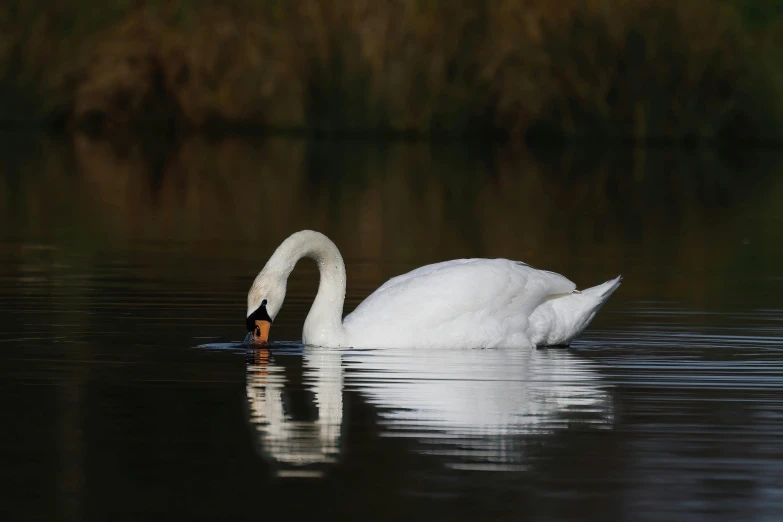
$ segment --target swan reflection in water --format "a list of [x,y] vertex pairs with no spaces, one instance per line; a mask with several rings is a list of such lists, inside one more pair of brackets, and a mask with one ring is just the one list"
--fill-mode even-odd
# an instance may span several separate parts
[[[262,454],[276,464],[278,476],[322,476],[324,465],[336,463],[339,457],[343,416],[343,371],[341,367],[341,355],[339,351],[326,349],[300,351],[296,349],[284,348],[279,350],[255,349],[249,353],[246,386],[249,409],[249,419],[257,435],[258,448]],[[290,370],[289,366],[298,366],[291,363],[301,362],[302,368],[299,372]],[[301,383],[294,382],[301,379]]]
[[255,349],[247,367],[247,389],[251,422],[255,429],[259,450],[276,465],[280,475],[319,475],[340,459],[344,416],[343,391],[358,392],[362,400],[376,408],[382,436],[412,438],[418,441],[417,452],[441,456],[448,467],[463,469],[500,470],[525,469],[525,436],[550,434],[577,426],[581,429],[608,429],[614,424],[612,402],[592,362],[566,349],[500,350],[354,350],[317,348]]

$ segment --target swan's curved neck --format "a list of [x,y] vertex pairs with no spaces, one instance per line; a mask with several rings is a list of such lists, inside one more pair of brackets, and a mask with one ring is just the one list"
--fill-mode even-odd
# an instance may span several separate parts
[[324,346],[342,346],[344,339],[342,316],[346,287],[346,275],[344,262],[340,253],[335,244],[324,235],[313,231],[303,231],[292,235],[281,244],[267,264],[271,268],[279,268],[282,276],[287,279],[297,262],[304,257],[314,260],[318,266],[320,277],[318,292],[304,324],[302,340],[305,344]]

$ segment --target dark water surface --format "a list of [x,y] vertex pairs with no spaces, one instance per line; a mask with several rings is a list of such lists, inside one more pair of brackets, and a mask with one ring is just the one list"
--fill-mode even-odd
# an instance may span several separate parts
[[[255,140],[189,141],[164,152],[152,145],[116,146],[81,139],[68,143],[6,135],[0,151],[0,507],[0,520],[588,520],[779,520],[783,509],[783,172],[773,154],[749,150],[739,163],[663,150],[614,150],[597,158],[577,152],[533,154],[508,147],[488,152],[467,147]],[[314,266],[303,261],[292,274],[285,305],[271,333],[277,343],[269,350],[246,350],[233,343],[244,338],[245,295],[251,281],[280,241],[303,227],[323,231],[339,245],[348,266],[347,312],[389,277],[427,263],[458,257],[510,257],[565,274],[583,288],[622,274],[625,282],[571,349],[418,351],[412,350],[324,350],[295,344],[318,282]]]

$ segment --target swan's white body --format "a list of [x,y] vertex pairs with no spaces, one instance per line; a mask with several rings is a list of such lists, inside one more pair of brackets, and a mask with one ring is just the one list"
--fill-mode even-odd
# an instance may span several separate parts
[[346,285],[345,265],[337,248],[325,235],[312,231],[294,233],[282,243],[256,278],[248,294],[248,318],[267,299],[267,311],[273,320],[283,303],[287,278],[300,258],[309,257],[317,262],[320,274],[319,290],[304,325],[302,340],[304,344],[331,347],[384,348],[408,347],[415,348],[484,348],[565,345],[584,330],[599,309],[620,283],[620,277],[581,292],[576,290],[575,284],[562,275],[533,268],[523,263],[504,259],[459,259],[425,266],[391,279],[379,288],[343,320],[342,315]]

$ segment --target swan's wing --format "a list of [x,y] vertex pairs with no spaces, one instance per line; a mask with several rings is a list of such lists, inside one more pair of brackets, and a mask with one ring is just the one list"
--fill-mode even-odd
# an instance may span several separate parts
[[401,275],[391,278],[377,289],[376,292],[392,287],[394,287],[414,278],[426,275],[439,270],[477,261],[477,259],[457,259],[423,266]]
[[344,321],[345,327],[355,334],[370,332],[381,335],[392,335],[396,331],[414,327],[424,332],[455,324],[457,322],[499,326],[505,321],[519,322],[519,328],[525,328],[529,314],[550,295],[573,292],[575,284],[560,274],[535,269],[523,263],[500,259],[463,259],[426,266],[389,280],[365,300]]

